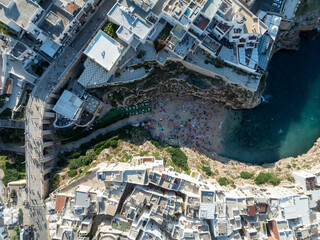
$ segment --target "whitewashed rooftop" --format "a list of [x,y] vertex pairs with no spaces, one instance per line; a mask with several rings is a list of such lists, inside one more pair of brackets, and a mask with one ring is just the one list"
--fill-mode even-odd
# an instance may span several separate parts
[[84,52],[87,56],[93,60],[101,66],[107,70],[110,71],[111,69],[119,58],[123,50],[123,46],[118,42],[112,38],[102,31],[100,30]]
[[65,90],[52,110],[63,116],[72,120],[75,119],[76,116],[82,105],[83,101],[78,97],[72,93],[67,90]]

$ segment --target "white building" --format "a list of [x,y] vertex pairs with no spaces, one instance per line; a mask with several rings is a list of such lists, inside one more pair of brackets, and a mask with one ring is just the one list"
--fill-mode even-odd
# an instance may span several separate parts
[[305,171],[301,171],[297,172],[293,172],[292,174],[295,180],[295,183],[305,190],[314,190],[318,188],[317,176],[313,174],[309,173]]
[[74,94],[67,90],[64,90],[63,94],[61,96],[58,101],[53,108],[53,111],[71,120],[77,120],[80,115],[81,109],[83,102],[81,99]]
[[[118,37],[131,46],[136,49],[139,44],[145,42],[152,29],[153,28],[149,26],[141,20],[133,15],[134,7],[127,8],[119,3],[116,3],[113,7],[109,12],[108,15],[111,21],[112,21],[120,26],[116,33],[117,33]],[[152,4],[146,8],[149,9],[154,5],[154,0]],[[133,1],[139,4],[140,1]]]
[[88,57],[84,64],[85,68],[84,72],[82,74],[78,80],[80,84],[87,88],[100,86],[106,84],[113,73],[115,72],[118,60],[122,54],[124,49],[122,45],[102,31],[100,30],[91,42],[84,52],[84,54]]

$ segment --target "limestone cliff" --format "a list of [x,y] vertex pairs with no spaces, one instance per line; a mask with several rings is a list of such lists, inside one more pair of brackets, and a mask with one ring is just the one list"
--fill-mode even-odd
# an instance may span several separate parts
[[140,102],[158,97],[165,93],[170,93],[195,96],[208,99],[213,99],[223,103],[235,109],[249,109],[258,105],[261,101],[260,97],[265,85],[265,78],[263,78],[257,91],[252,91],[240,85],[231,83],[222,77],[218,76],[214,78],[192,71],[185,67],[181,63],[171,62],[162,67],[155,63],[146,63],[141,67],[147,67],[152,69],[148,77],[143,79],[128,83],[120,83],[95,90],[96,91],[91,92],[105,102],[109,101],[114,107],[119,107],[123,108]]
[[297,50],[299,49],[300,39],[300,32],[309,31],[311,31],[319,27],[320,27],[320,10],[318,11],[317,11],[300,16],[295,17],[292,21],[282,21],[282,22],[280,26],[279,36],[278,34],[277,40],[275,44],[274,51],[275,52],[281,49],[293,50]]

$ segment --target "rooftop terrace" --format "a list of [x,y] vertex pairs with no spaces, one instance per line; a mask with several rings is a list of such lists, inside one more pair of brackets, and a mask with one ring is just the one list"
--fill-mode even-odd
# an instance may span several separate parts
[[38,10],[40,6],[36,3],[32,1],[28,0],[0,0],[0,17],[1,21],[7,25],[8,25],[11,20],[24,29],[28,28],[30,24],[30,21]]
[[42,21],[39,26],[40,28],[48,34],[54,40],[58,39],[59,37],[73,19],[73,16],[57,6],[53,4],[50,9],[49,13],[47,15]]
[[[147,25],[146,20],[141,20],[141,18],[146,18],[146,14],[133,14],[138,10],[131,8],[129,3],[126,7],[126,5],[120,5],[120,3],[118,3],[114,5],[114,7],[109,11],[108,15],[109,17],[120,25],[126,28],[136,35],[141,39],[145,39],[149,32],[150,32],[151,28]],[[124,0],[123,3],[128,3],[126,2],[128,1]],[[141,17],[138,18],[137,15]]]

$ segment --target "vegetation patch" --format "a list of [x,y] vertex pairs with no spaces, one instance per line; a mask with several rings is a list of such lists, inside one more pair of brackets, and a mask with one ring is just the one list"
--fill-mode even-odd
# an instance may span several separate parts
[[113,38],[117,38],[117,36],[116,32],[119,27],[119,26],[113,23],[110,22],[108,23],[107,24],[103,31],[111,37]]
[[168,23],[167,22],[165,26],[159,34],[157,38],[157,39],[166,40],[170,34],[170,33],[173,28],[174,27],[170,24]]
[[166,148],[167,152],[171,155],[172,162],[178,167],[185,171],[187,171],[189,170],[188,161],[188,157],[186,155],[180,148],[176,147],[170,147]]
[[224,186],[231,185],[232,187],[236,187],[235,186],[234,182],[225,177],[220,177],[218,180],[219,185]]
[[304,15],[312,12],[319,11],[320,9],[320,1],[318,0],[301,0],[299,4],[295,14],[298,16]]
[[0,27],[1,33],[8,35],[9,33],[9,32],[6,27],[2,24],[0,22]]
[[7,119],[11,119],[12,113],[12,109],[7,108],[2,112],[0,114],[0,119],[7,120]]
[[8,183],[12,181],[16,181],[25,178],[25,162],[24,164],[25,159],[24,155],[17,155],[14,157],[9,159],[7,156],[0,156],[0,167],[4,172],[4,178],[3,176],[2,181],[6,187]]
[[270,183],[274,185],[277,185],[282,181],[276,177],[271,173],[266,173],[260,172],[256,178],[254,180],[257,185],[265,184],[266,183]]
[[24,141],[25,133],[24,135],[24,130],[22,129],[2,128],[4,129],[0,129],[0,133],[1,139],[2,139],[4,143],[23,143]]
[[210,166],[202,166],[202,171],[206,173],[206,175],[210,177],[211,176],[213,175],[213,171],[212,173],[211,168]]
[[249,172],[243,171],[240,173],[240,177],[243,179],[249,179],[253,177],[254,175],[254,174]]

